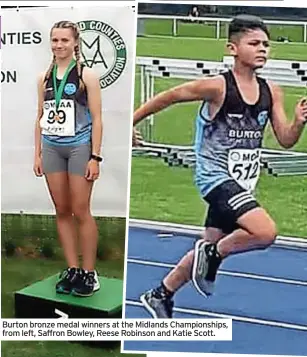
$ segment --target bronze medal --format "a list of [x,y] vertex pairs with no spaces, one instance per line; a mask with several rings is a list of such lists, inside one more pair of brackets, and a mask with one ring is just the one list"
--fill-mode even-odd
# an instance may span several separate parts
[[54,120],[58,122],[62,119],[61,118],[57,112],[60,106],[60,104],[64,88],[66,82],[71,69],[75,66],[76,61],[73,58],[66,70],[63,78],[60,83],[60,85],[58,88],[56,76],[57,70],[57,64],[54,65],[52,73],[53,77],[53,86],[55,94],[55,107]]

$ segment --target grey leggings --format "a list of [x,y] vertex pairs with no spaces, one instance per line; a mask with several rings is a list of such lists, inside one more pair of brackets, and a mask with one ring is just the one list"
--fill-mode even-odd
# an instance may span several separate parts
[[84,176],[85,174],[87,164],[90,159],[91,151],[91,143],[83,144],[76,146],[66,146],[52,145],[43,143],[42,150],[42,158],[43,170],[44,174],[59,172],[67,172],[71,174],[79,175]]

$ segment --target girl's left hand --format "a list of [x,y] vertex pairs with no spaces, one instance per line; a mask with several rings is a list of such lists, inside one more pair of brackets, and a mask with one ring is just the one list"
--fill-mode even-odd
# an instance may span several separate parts
[[85,175],[86,180],[93,181],[98,179],[100,170],[99,167],[99,162],[93,159],[92,159],[88,162]]

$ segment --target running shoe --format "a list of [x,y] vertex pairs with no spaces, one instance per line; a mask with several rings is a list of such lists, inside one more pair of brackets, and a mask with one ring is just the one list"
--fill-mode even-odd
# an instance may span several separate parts
[[155,318],[172,318],[173,308],[174,304],[172,299],[164,294],[161,293],[155,289],[152,289],[143,294],[140,298],[140,299],[144,306],[151,315]]
[[57,293],[66,294],[70,294],[72,290],[73,287],[78,279],[78,269],[76,268],[66,268],[60,275],[60,280],[57,282],[56,287],[56,291]]
[[195,245],[193,266],[192,271],[192,280],[195,287],[200,294],[207,297],[213,294],[214,292],[216,276],[219,267],[222,261],[221,257],[217,250],[216,244],[209,243],[202,240],[198,240]]
[[88,271],[81,269],[79,269],[78,274],[78,278],[75,284],[72,289],[72,294],[76,296],[87,297],[92,295],[97,291],[100,289],[100,285],[98,275],[96,271],[97,270],[92,271]]

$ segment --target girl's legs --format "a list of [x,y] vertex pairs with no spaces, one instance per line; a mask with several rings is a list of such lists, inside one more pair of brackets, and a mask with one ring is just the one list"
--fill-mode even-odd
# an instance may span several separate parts
[[93,271],[95,267],[98,239],[98,232],[96,223],[90,211],[90,202],[93,185],[93,181],[89,181],[81,176],[69,174],[69,190],[71,198],[72,210],[78,225],[80,244],[82,259],[82,268],[87,271]]
[[72,268],[73,267],[78,268],[77,236],[77,234],[74,220],[72,214],[72,207],[70,201],[69,184],[67,172],[57,172],[46,174],[46,179],[50,194],[56,210],[56,221],[59,238],[68,267]]

